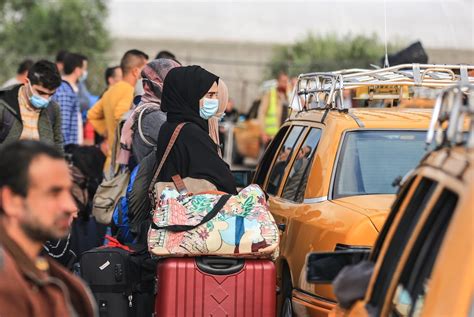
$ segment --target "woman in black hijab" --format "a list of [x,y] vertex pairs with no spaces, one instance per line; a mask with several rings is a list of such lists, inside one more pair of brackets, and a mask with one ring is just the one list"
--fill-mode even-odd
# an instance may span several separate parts
[[178,174],[183,178],[188,177],[207,180],[215,185],[218,190],[236,195],[235,182],[227,164],[218,155],[217,147],[209,135],[208,124],[207,120],[217,111],[217,87],[219,78],[215,75],[198,66],[176,67],[167,74],[164,83],[162,97],[161,110],[167,113],[167,121],[162,126],[158,135],[157,156],[157,162],[160,162],[173,133],[178,123],[189,122],[182,129],[158,177],[158,181],[169,182],[172,176]]

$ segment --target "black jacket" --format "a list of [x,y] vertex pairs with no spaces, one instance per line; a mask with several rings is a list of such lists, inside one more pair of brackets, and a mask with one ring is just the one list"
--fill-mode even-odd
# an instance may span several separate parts
[[164,81],[161,109],[167,113],[167,122],[163,124],[158,135],[157,152],[157,162],[160,162],[173,133],[178,123],[188,122],[181,131],[157,180],[166,182],[171,181],[172,176],[178,174],[183,178],[190,177],[207,180],[215,185],[218,190],[233,194],[236,194],[236,185],[229,168],[218,154],[216,145],[209,136],[207,120],[202,119],[199,114],[199,102],[206,94],[214,83],[218,81],[218,77],[198,66],[176,67],[168,73]]

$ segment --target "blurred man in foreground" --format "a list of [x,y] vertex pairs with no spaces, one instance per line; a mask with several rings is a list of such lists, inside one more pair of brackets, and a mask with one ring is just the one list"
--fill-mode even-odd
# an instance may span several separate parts
[[36,141],[19,141],[3,146],[0,150],[0,316],[97,316],[97,310],[92,295],[79,279],[63,268],[53,260],[45,258],[40,255],[43,245],[48,240],[64,238],[68,234],[73,217],[78,210],[71,194],[72,183],[67,164],[58,151],[46,144]]

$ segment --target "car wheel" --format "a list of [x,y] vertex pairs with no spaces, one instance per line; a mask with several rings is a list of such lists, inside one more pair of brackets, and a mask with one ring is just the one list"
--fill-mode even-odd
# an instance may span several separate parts
[[282,292],[281,290],[282,298],[282,304],[280,313],[280,317],[293,317],[292,300],[292,291],[293,289],[290,275],[289,270],[287,266],[285,266],[283,270],[282,283]]

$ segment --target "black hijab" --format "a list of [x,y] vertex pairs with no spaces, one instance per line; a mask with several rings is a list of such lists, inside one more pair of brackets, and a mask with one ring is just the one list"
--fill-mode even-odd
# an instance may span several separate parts
[[218,77],[198,66],[176,67],[168,73],[164,81],[161,109],[167,113],[167,121],[161,127],[159,132],[156,152],[157,166],[161,159],[176,127],[180,122],[187,122],[176,141],[158,177],[158,181],[169,182],[172,176],[178,174],[183,178],[190,177],[207,180],[214,184],[219,190],[229,193],[236,194],[235,182],[228,166],[218,154],[216,145],[209,135],[207,121],[201,118],[199,114],[199,101],[209,90],[214,82],[218,82]]
[[196,124],[206,131],[208,131],[208,127],[207,120],[202,119],[199,114],[199,101],[210,89],[214,82],[218,82],[219,77],[198,66],[189,66],[185,67],[178,67],[171,70],[165,78],[164,82],[162,98],[161,110],[167,113],[167,121],[171,123],[192,122]]

